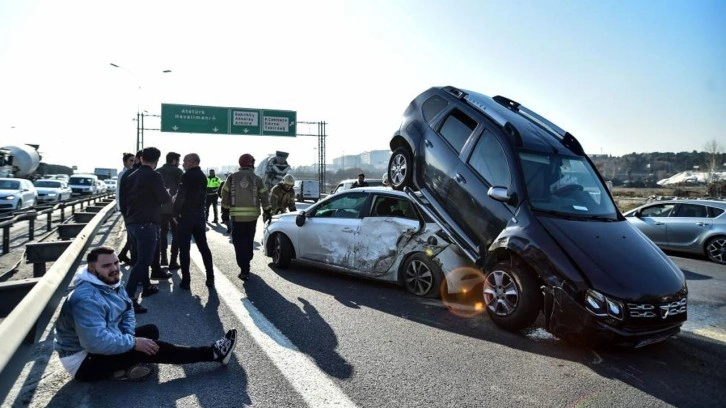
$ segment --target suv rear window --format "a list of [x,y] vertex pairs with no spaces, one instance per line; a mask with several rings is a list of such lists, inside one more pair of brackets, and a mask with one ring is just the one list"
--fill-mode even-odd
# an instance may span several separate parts
[[430,123],[432,119],[446,107],[448,103],[445,99],[437,95],[434,95],[422,104],[422,111],[423,117],[425,121]]
[[451,113],[445,120],[440,130],[440,134],[448,141],[457,152],[461,152],[462,149],[468,138],[476,127],[477,126],[477,122],[459,110],[455,109]]

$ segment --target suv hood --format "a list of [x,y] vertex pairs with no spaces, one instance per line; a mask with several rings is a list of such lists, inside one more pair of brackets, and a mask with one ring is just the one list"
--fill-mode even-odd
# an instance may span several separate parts
[[601,221],[575,220],[544,216],[539,216],[539,220],[541,224],[578,269],[580,274],[589,282],[592,288],[606,294],[625,300],[633,301],[668,297],[684,289],[686,284],[685,278],[681,270],[651,241],[627,221],[605,222]]

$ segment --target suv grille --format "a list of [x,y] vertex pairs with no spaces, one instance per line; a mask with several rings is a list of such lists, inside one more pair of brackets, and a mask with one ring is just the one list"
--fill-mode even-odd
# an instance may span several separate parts
[[685,297],[679,300],[671,302],[657,304],[645,303],[627,303],[628,315],[631,318],[641,318],[654,319],[658,318],[665,320],[670,317],[687,313],[687,299]]

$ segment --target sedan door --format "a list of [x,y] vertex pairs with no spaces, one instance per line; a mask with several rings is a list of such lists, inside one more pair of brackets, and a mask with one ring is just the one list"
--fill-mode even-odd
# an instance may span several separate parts
[[354,266],[356,271],[362,274],[373,276],[377,276],[387,273],[399,255],[399,243],[407,243],[411,236],[420,229],[420,221],[411,201],[407,198],[382,195],[377,195],[373,198],[371,209],[361,221],[354,252],[355,260]]
[[699,239],[704,234],[711,228],[711,222],[714,220],[708,218],[708,210],[706,206],[698,204],[679,204],[667,219],[667,237],[668,247],[675,250],[700,250],[701,245]]
[[354,250],[360,229],[361,215],[369,194],[361,192],[353,192],[349,193],[343,193],[339,196],[326,201],[312,211],[306,218],[305,224],[299,230],[299,247],[297,255],[299,259],[352,269],[355,262]]
[[660,203],[645,207],[626,219],[630,222],[648,237],[659,247],[664,248],[668,246],[667,227],[666,223],[669,219],[668,216],[675,206],[673,203]]

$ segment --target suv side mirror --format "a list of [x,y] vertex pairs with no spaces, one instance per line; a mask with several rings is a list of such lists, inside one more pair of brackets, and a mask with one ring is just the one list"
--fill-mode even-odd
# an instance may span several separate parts
[[487,195],[493,199],[513,206],[518,206],[518,198],[516,193],[509,194],[508,188],[501,186],[493,186],[488,189]]

